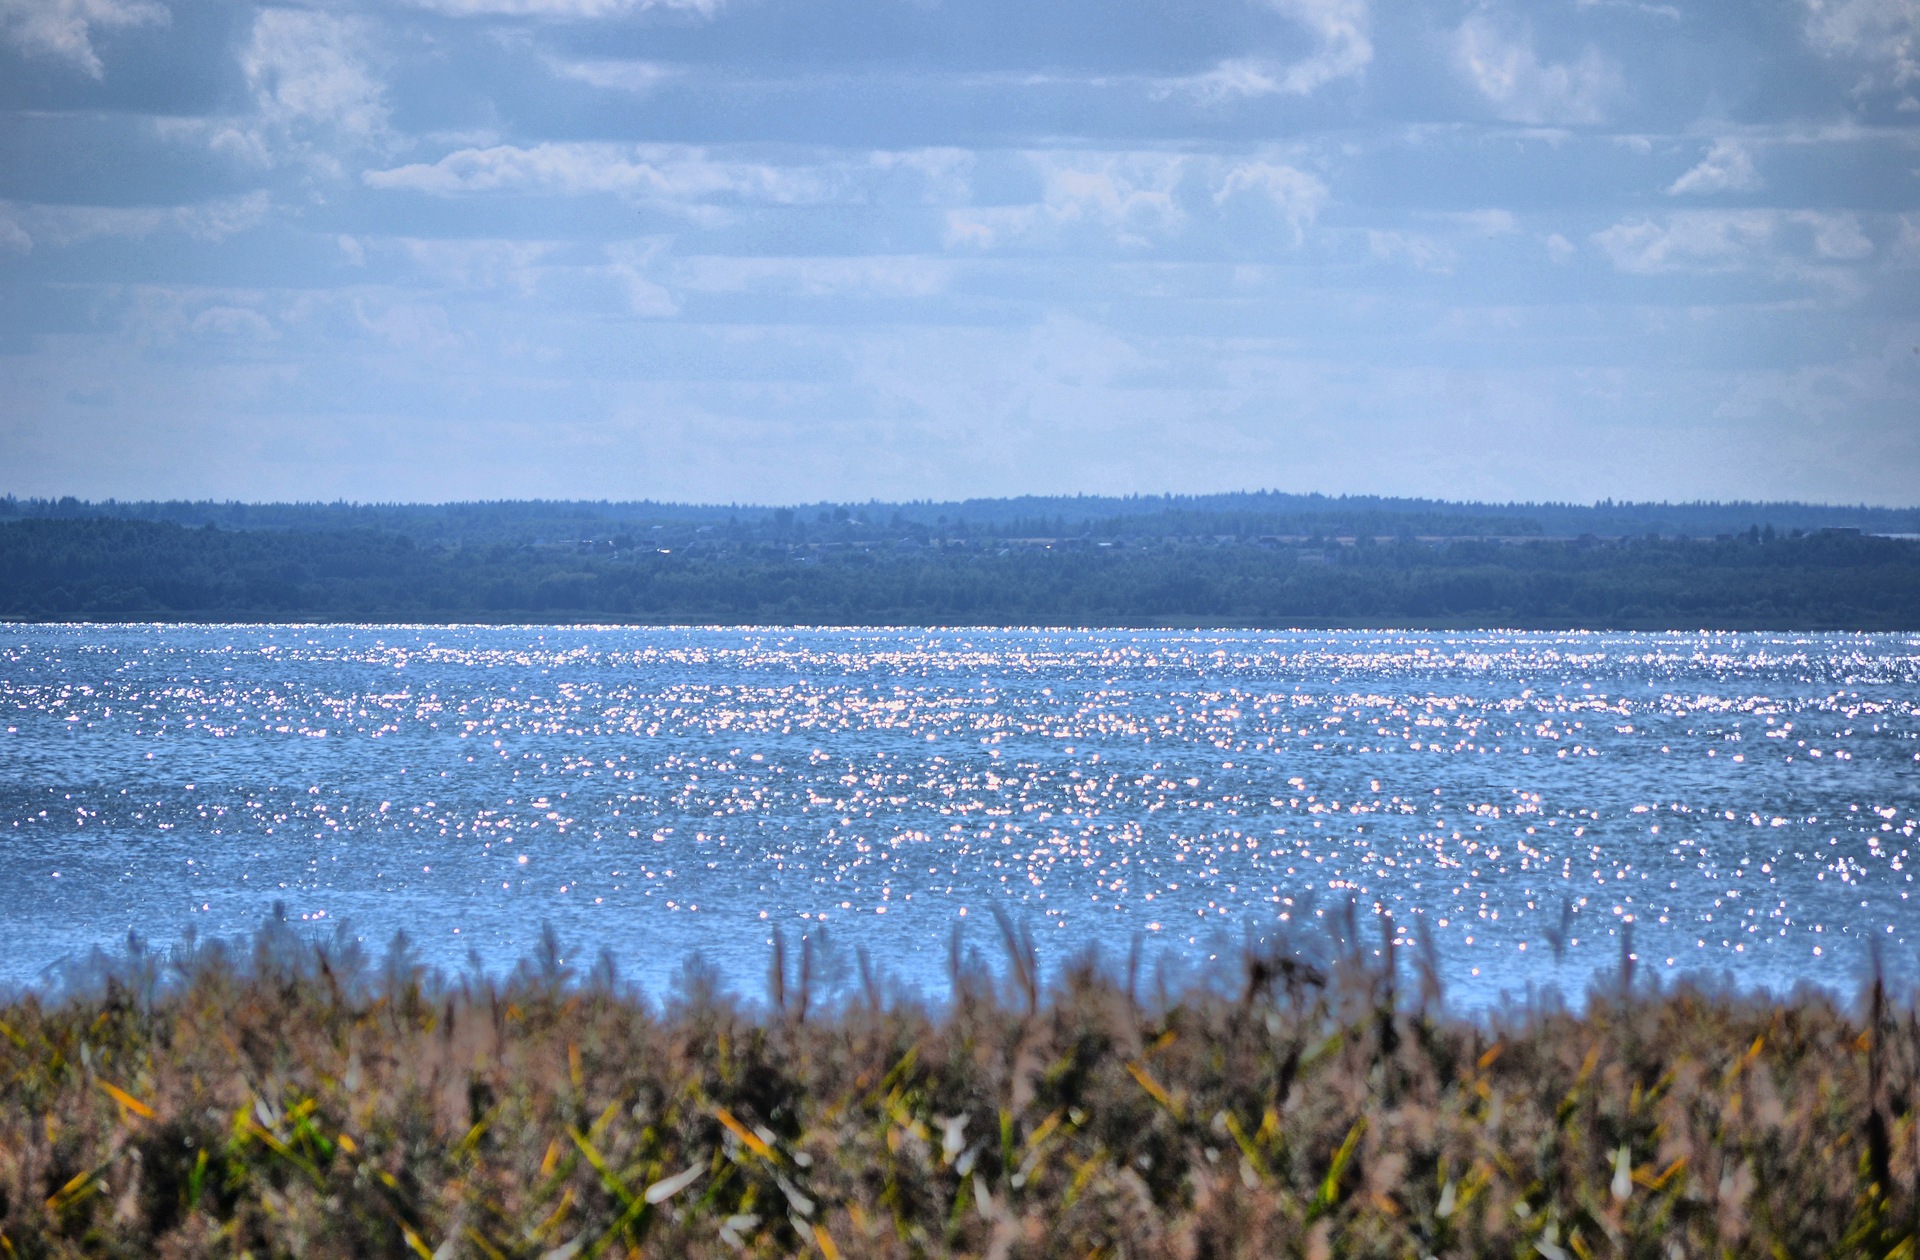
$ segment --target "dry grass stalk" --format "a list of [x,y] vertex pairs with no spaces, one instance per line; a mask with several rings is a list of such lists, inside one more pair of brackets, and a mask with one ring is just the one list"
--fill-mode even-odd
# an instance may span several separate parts
[[953,1001],[937,1011],[889,994],[863,959],[853,996],[834,997],[832,960],[815,940],[802,941],[795,979],[781,942],[768,1004],[749,1008],[695,966],[660,1006],[619,987],[610,964],[579,980],[552,941],[507,982],[429,977],[399,954],[374,967],[343,942],[313,948],[271,924],[247,959],[214,947],[166,963],[137,952],[85,992],[57,1000],[27,995],[0,1007],[0,1255],[503,1257],[964,1256],[1002,1257],[1539,1256],[1913,1256],[1915,1231],[1917,1018],[1876,980],[1859,1018],[1817,993],[1782,1002],[1695,987],[1601,986],[1579,1014],[1550,1006],[1469,1020],[1441,1014],[1430,950],[1415,959],[1422,997],[1411,1009],[1352,923],[1328,957],[1250,948],[1237,992],[1195,984],[1142,1006],[1135,958],[1122,979],[1082,962],[1043,990],[1030,935],[1005,922],[1006,984],[954,949]]

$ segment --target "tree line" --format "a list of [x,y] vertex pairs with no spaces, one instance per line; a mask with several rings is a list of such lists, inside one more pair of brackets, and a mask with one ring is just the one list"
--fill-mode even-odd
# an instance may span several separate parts
[[736,542],[873,542],[1085,537],[1118,541],[1326,536],[1403,538],[1680,536],[1706,539],[1770,525],[1781,532],[1853,527],[1867,533],[1920,534],[1920,509],[1780,503],[1457,503],[1425,499],[1256,492],[1194,496],[1035,496],[943,502],[811,503],[786,507],[538,500],[430,504],[130,501],[0,497],[0,520],[106,518],[234,529],[321,532],[367,529],[403,535],[423,544],[554,543],[627,539],[628,547],[718,536]]
[[674,546],[506,543],[447,546],[384,530],[238,530],[119,518],[32,518],[0,524],[0,616],[17,620],[336,620],[785,624],[1019,624],[1837,629],[1920,630],[1920,542],[1831,530],[1809,533],[1751,530],[1715,540],[1374,541],[1267,544],[1077,538],[1052,544],[788,543],[713,532]]

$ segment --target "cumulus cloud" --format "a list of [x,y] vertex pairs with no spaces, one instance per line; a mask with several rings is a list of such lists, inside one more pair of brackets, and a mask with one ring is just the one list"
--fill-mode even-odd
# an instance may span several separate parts
[[930,147],[916,150],[876,151],[869,155],[870,164],[880,173],[901,173],[918,186],[910,193],[917,200],[931,204],[962,204],[971,198],[972,176],[977,163],[976,155],[970,150],[948,147]]
[[1498,208],[1489,208],[1471,211],[1460,212],[1450,217],[1468,229],[1483,237],[1490,238],[1512,234],[1519,229],[1518,219],[1510,211]]
[[320,123],[353,133],[370,133],[386,125],[382,86],[368,70],[361,54],[369,36],[363,24],[323,12],[286,9],[265,9],[257,15],[248,45],[241,55],[241,67],[263,113],[280,124]]
[[103,206],[0,203],[0,244],[25,252],[39,242],[55,246],[68,246],[100,238],[144,238],[167,230],[204,242],[216,242],[264,223],[270,209],[270,198],[264,190],[243,196],[175,206]]
[[609,193],[650,201],[689,201],[724,198],[782,203],[815,203],[831,200],[839,182],[824,169],[716,159],[698,147],[557,142],[528,147],[508,145],[456,150],[436,161],[362,173],[368,187],[449,196],[502,192],[565,195]]
[[951,260],[915,255],[865,255],[840,257],[699,256],[686,259],[674,268],[673,283],[685,290],[714,293],[769,294],[816,298],[846,296],[886,298],[913,298],[933,296],[945,290],[956,266]]
[[1052,239],[1075,228],[1090,229],[1124,246],[1139,247],[1181,230],[1186,216],[1175,195],[1188,161],[1182,155],[1147,152],[1094,154],[1045,152],[1027,155],[1043,179],[1043,194],[1040,202],[1023,205],[960,209],[948,212],[946,244],[990,248],[1009,243]]
[[437,304],[399,298],[388,292],[358,295],[352,303],[355,320],[362,329],[378,338],[391,348],[422,359],[447,359],[458,355],[466,349],[467,339],[456,329],[445,307]]
[[31,251],[34,242],[32,237],[18,220],[12,207],[0,203],[0,247],[23,253]]
[[1186,159],[1178,155],[1154,153],[1131,153],[1098,157],[1046,155],[1036,159],[1045,175],[1044,206],[1048,217],[1060,223],[1091,222],[1112,230],[1122,244],[1144,244],[1152,237],[1178,231],[1185,217],[1174,193],[1185,172]]
[[318,11],[270,8],[257,13],[238,62],[251,96],[252,113],[236,118],[174,120],[160,125],[161,134],[205,138],[214,149],[234,153],[263,167],[301,160],[331,174],[340,174],[343,153],[390,138],[385,88],[368,64],[377,42],[375,29],[366,20]]
[[[1864,67],[1858,90],[1866,93],[1884,85],[1903,91],[1920,81],[1920,0],[1803,0],[1806,16],[1805,32],[1809,43],[1824,55],[1857,61]],[[1910,108],[1920,104],[1910,93],[1902,103]]]
[[1170,81],[1167,88],[1184,91],[1208,103],[1217,103],[1229,100],[1278,94],[1284,91],[1285,63],[1265,58],[1250,57],[1221,60],[1212,70]]
[[629,311],[644,318],[671,318],[679,313],[679,303],[656,278],[654,273],[664,260],[669,242],[661,238],[649,238],[644,240],[613,243],[606,248],[608,263],[604,272],[624,290]]
[[1871,256],[1874,248],[1855,215],[1841,212],[1742,210],[1738,211],[1686,211],[1667,216],[1664,221],[1638,219],[1621,222],[1592,236],[1618,270],[1638,274],[1730,272],[1812,258],[1824,262],[1852,262]]
[[1806,228],[1810,234],[1814,254],[1821,259],[1844,261],[1864,259],[1874,253],[1874,247],[1856,216],[1851,213],[1800,211],[1784,215],[1786,223]]
[[1228,171],[1214,193],[1213,202],[1219,206],[1242,194],[1256,195],[1270,202],[1291,228],[1296,244],[1303,238],[1305,228],[1315,220],[1330,196],[1327,186],[1316,176],[1287,165],[1268,162],[1252,162],[1234,166]]
[[413,0],[419,7],[456,17],[502,16],[561,21],[595,20],[620,17],[655,9],[693,13],[710,18],[721,6],[721,0]]
[[235,349],[238,343],[270,342],[280,337],[279,323],[292,315],[297,303],[277,302],[274,293],[257,289],[195,285],[127,285],[117,295],[125,304],[124,321],[142,343],[149,345],[180,346],[196,342],[217,351],[222,342]]
[[1592,237],[1619,270],[1639,274],[1657,274],[1666,272],[1731,270],[1749,262],[1772,244],[1777,217],[1766,211],[1696,211],[1670,215],[1664,223],[1642,218],[1615,224]]
[[258,311],[245,307],[217,305],[208,307],[195,316],[190,326],[192,332],[198,335],[238,341],[262,341],[278,339],[279,332],[268,319]]
[[165,23],[171,15],[165,6],[150,0],[0,0],[0,32],[11,45],[26,53],[69,62],[97,80],[104,76],[104,67],[92,43],[95,32]]
[[1593,124],[1604,120],[1606,107],[1622,92],[1622,82],[1617,66],[1590,47],[1575,61],[1560,63],[1544,61],[1534,47],[1530,33],[1506,29],[1484,15],[1475,14],[1464,21],[1455,33],[1453,53],[1457,69],[1502,118],[1524,124]]
[[1290,62],[1275,58],[1251,57],[1225,59],[1208,72],[1178,80],[1171,85],[1209,102],[1277,94],[1306,95],[1331,82],[1360,74],[1372,60],[1370,0],[1268,0],[1269,6],[1307,29],[1315,40],[1315,50],[1305,58]]
[[1421,270],[1442,275],[1451,274],[1457,255],[1447,244],[1427,234],[1394,230],[1368,230],[1367,235],[1370,252],[1380,261],[1401,261]]
[[1368,0],[1268,0],[1275,9],[1309,29],[1319,44],[1315,54],[1290,66],[1281,80],[1281,90],[1304,94],[1334,80],[1360,73],[1372,59],[1373,51],[1370,39],[1371,14]]
[[1700,163],[1676,179],[1667,189],[1668,195],[1707,194],[1729,191],[1750,191],[1758,189],[1762,183],[1749,152],[1737,140],[1723,139],[1716,142]]
[[[1903,214],[1898,218],[1899,230],[1890,253],[1891,259],[1896,265],[1909,268],[1920,267],[1920,214]],[[4,239],[5,230],[4,224],[0,222],[0,240]]]
[[949,211],[943,241],[949,248],[968,247],[986,250],[1011,242],[1035,238],[1043,222],[1041,207],[1032,205],[969,208]]
[[406,239],[391,242],[410,264],[415,275],[438,286],[480,291],[510,290],[527,297],[536,290],[543,263],[559,248],[554,242],[488,239]]
[[650,91],[678,73],[677,68],[650,61],[630,59],[600,59],[566,60],[550,57],[545,60],[548,67],[557,76],[582,82],[599,89],[640,93]]
[[1577,0],[1577,7],[1582,10],[1597,8],[1613,8],[1672,21],[1679,21],[1684,16],[1679,8],[1671,4],[1646,3],[1642,0]]

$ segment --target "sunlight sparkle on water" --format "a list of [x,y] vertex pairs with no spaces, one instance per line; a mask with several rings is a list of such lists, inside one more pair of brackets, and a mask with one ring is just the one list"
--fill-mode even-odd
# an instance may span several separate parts
[[0,872],[12,894],[13,945],[0,976],[29,981],[52,962],[135,929],[155,939],[246,931],[277,901],[306,924],[347,923],[376,942],[402,927],[436,964],[511,964],[549,921],[584,956],[606,948],[627,972],[656,985],[694,948],[749,987],[763,971],[770,927],[829,932],[915,982],[937,989],[952,927],[996,905],[1026,917],[1055,961],[1092,944],[1123,956],[1134,936],[1189,962],[1253,932],[1318,927],[1347,900],[1392,913],[1404,940],[1423,919],[1459,992],[1486,995],[1540,981],[1572,986],[1615,960],[1628,923],[1644,963],[1728,971],[1744,983],[1851,982],[1871,937],[1897,966],[1912,966],[1912,860],[1920,754],[1920,638],[1884,635],[1259,633],[331,627],[11,627],[6,638]]

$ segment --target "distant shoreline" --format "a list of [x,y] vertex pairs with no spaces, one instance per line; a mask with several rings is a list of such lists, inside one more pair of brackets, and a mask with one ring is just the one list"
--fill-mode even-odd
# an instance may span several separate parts
[[571,630],[655,629],[659,630],[828,631],[949,630],[1049,633],[1084,632],[1298,633],[1349,632],[1480,634],[1660,634],[1683,635],[1740,634],[1803,634],[1871,636],[1920,634],[1920,623],[1879,626],[1800,624],[1723,624],[1715,625],[1527,623],[1332,621],[1284,624],[1190,620],[1023,623],[935,621],[800,622],[728,621],[665,618],[643,619],[570,618],[528,614],[481,618],[464,615],[439,618],[397,618],[314,615],[244,618],[216,614],[167,616],[0,618],[0,627],[208,627],[212,626],[411,629],[508,628]]
[[1920,541],[1848,529],[1750,529],[1714,537],[1514,538],[1290,534],[1249,531],[1274,522],[1219,519],[1162,522],[1172,533],[1105,532],[1105,524],[1073,536],[930,529],[905,519],[883,526],[844,521],[808,524],[776,517],[754,523],[635,526],[553,542],[491,517],[451,540],[392,529],[239,529],[115,517],[33,518],[0,523],[0,619],[24,622],[254,622],[861,626],[1058,626],[1157,629],[1409,629],[1899,631],[1920,629]]

